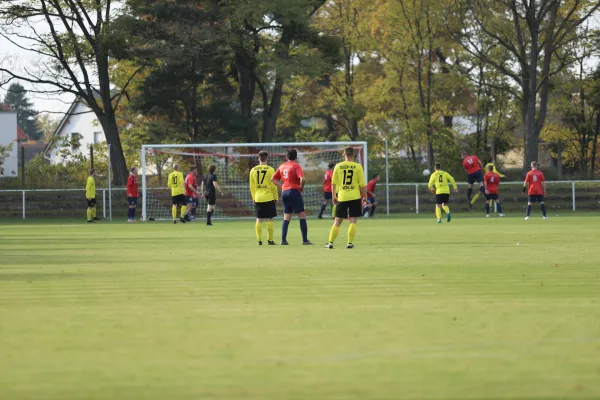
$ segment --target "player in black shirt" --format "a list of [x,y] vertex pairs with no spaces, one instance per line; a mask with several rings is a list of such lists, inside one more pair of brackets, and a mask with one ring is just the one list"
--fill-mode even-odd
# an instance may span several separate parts
[[216,202],[216,191],[217,189],[220,193],[222,197],[223,193],[219,186],[217,182],[217,177],[214,173],[216,169],[216,165],[209,165],[209,173],[205,175],[202,181],[201,186],[201,192],[206,200],[208,204],[207,209],[207,225],[212,225],[211,218],[215,208]]

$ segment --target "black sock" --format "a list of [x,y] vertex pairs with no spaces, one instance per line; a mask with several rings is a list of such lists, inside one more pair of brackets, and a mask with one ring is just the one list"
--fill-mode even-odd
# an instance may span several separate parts
[[370,217],[373,217],[375,213],[376,207],[376,206],[374,203],[371,208],[370,215]]
[[502,207],[500,203],[496,202],[496,204],[497,210],[499,214],[502,214]]
[[325,204],[322,204],[321,207],[318,217],[321,218],[325,210],[326,206]]
[[530,214],[532,206],[530,205],[528,205],[526,211],[526,216],[530,216]]
[[211,219],[213,211],[208,211],[207,214],[207,223],[211,223]]
[[546,217],[546,209],[545,204],[541,204],[541,209],[544,217]]
[[473,190],[471,189],[473,188],[468,188],[467,191],[467,197],[470,202],[471,199]]
[[136,210],[135,208],[131,208],[131,219],[134,220],[135,218],[135,214]]
[[486,215],[489,215],[490,209],[490,204],[488,203],[486,203],[485,207]]

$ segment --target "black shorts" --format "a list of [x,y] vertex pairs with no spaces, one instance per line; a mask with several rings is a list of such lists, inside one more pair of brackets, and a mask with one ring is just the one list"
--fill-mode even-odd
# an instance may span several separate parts
[[216,193],[205,193],[205,195],[204,196],[208,204],[209,205],[214,206],[216,203]]
[[192,206],[194,203],[194,198],[191,196],[186,196],[186,204],[189,205],[191,204]]
[[336,205],[335,216],[337,218],[354,218],[362,216],[362,199],[357,199],[348,201],[340,202]]
[[304,201],[302,195],[300,191],[296,189],[290,189],[282,192],[282,202],[285,214],[300,213],[305,211]]
[[450,196],[450,194],[436,194],[435,198],[436,204],[448,204]]
[[480,183],[483,182],[484,178],[483,174],[481,170],[471,174],[468,174],[468,184],[472,184],[471,185],[476,182]]
[[324,199],[327,200],[332,200],[333,196],[332,197],[332,192],[324,192]]
[[186,199],[184,195],[182,194],[180,195],[172,196],[172,204],[175,205],[182,205],[180,206],[186,205]]
[[542,203],[544,202],[544,195],[529,195],[528,198],[528,202],[533,203],[537,203],[535,202]]
[[87,206],[91,208],[91,207],[95,207],[96,205],[96,198],[92,198],[90,199],[86,199],[87,203]]
[[276,217],[277,213],[275,201],[269,201],[263,202],[255,203],[256,218],[265,219],[271,219]]
[[367,199],[367,203],[369,204],[373,204],[377,202],[376,201],[375,197],[368,197]]
[[492,201],[497,201],[499,199],[499,195],[497,194],[486,194],[485,198],[486,198],[487,201],[494,200]]
[[128,204],[131,206],[132,205],[137,205],[138,199],[137,197],[128,197],[127,200],[128,200]]

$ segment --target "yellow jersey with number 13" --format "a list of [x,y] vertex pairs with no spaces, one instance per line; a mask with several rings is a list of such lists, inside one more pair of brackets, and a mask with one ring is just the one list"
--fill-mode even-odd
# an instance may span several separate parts
[[449,184],[451,184],[455,190],[457,186],[453,177],[448,173],[442,170],[438,170],[433,173],[430,178],[428,186],[429,190],[433,190],[432,189],[434,185],[436,189],[436,194],[450,194],[450,189]]
[[171,190],[172,196],[184,195],[184,182],[183,173],[179,171],[174,171],[168,175],[168,186]]
[[278,195],[277,186],[273,184],[271,180],[275,172],[273,168],[267,165],[257,165],[250,171],[249,182],[252,198],[255,203],[261,203],[278,200]]
[[332,182],[336,187],[338,201],[342,202],[355,200],[361,198],[360,189],[366,186],[365,182],[364,171],[361,165],[355,162],[349,161],[344,161],[335,166],[332,178]]

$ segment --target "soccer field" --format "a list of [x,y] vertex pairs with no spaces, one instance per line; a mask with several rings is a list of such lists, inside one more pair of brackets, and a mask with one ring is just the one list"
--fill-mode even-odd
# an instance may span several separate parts
[[[600,398],[600,218],[595,216],[553,217],[544,222],[536,209],[532,220],[523,221],[522,217],[488,219],[456,216],[452,223],[437,225],[434,218],[359,220],[355,250],[344,249],[346,222],[334,250],[324,250],[331,221],[309,220],[309,238],[319,246],[301,246],[297,219],[290,225],[289,247],[256,247],[253,222],[216,222],[212,228],[200,223],[170,225],[166,223],[2,223],[0,231],[0,399],[242,399],[557,398]],[[275,223],[278,238],[280,220]]]

